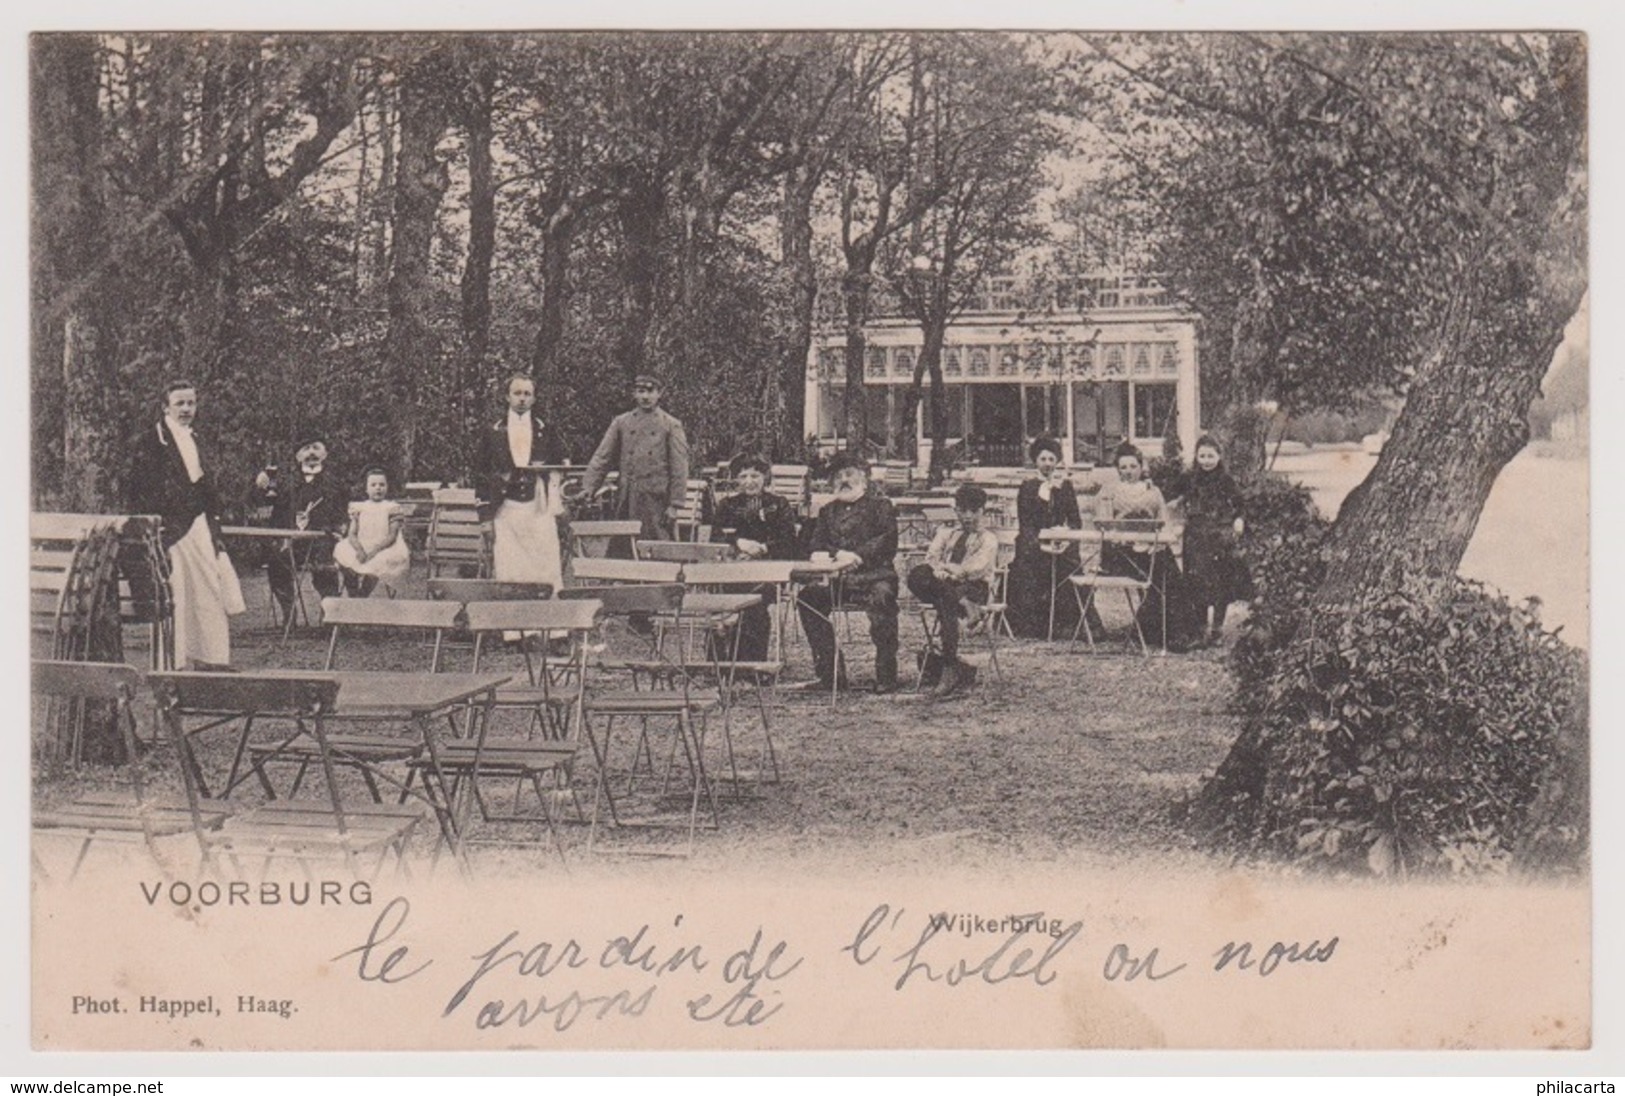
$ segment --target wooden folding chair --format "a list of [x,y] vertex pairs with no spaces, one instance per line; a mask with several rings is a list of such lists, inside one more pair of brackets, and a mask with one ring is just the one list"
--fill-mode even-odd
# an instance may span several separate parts
[[773,643],[768,660],[740,660],[736,651],[727,656],[715,650],[711,659],[700,665],[717,675],[723,707],[724,745],[736,795],[741,786],[729,716],[736,688],[753,687],[762,730],[764,762],[757,771],[771,774],[761,779],[776,784],[782,778],[772,734],[769,710],[785,665],[784,638],[793,608],[792,587],[793,561],[755,560],[707,564],[695,563],[685,566],[683,574],[688,590],[743,591],[757,591],[764,587],[773,587],[774,605],[770,611],[773,624]]
[[[540,648],[539,666],[526,651],[528,686],[498,688],[491,712],[517,708],[541,719],[554,733],[544,738],[491,735],[492,719],[481,719],[477,736],[444,742],[440,748],[439,766],[455,790],[465,778],[472,798],[486,822],[529,822],[535,817],[521,813],[523,791],[527,785],[534,791],[542,818],[560,858],[564,859],[549,791],[543,784],[544,777],[575,798],[568,777],[579,746],[579,729],[583,726],[586,639],[598,623],[601,604],[593,599],[556,601],[516,600],[469,603],[465,608],[468,628],[475,636],[474,671],[479,672],[486,640],[516,630],[541,636],[546,642],[556,638],[568,639],[568,654],[561,659],[550,659],[545,641]],[[507,814],[493,813],[480,787],[482,778],[514,779],[513,804]]]
[[[68,879],[76,878],[94,842],[142,844],[161,867],[167,866],[156,845],[156,839],[188,833],[194,824],[187,804],[152,798],[147,792],[142,770],[133,702],[142,682],[140,673],[126,664],[52,661],[48,660],[33,663],[33,689],[36,696],[50,696],[74,700],[110,702],[115,706],[115,721],[124,747],[123,773],[129,789],[88,791],[64,805],[33,812],[32,827],[40,833],[80,842]],[[199,823],[213,830],[225,820],[225,812],[211,810],[199,818]],[[44,865],[35,855],[35,867],[44,874]]]
[[[520,709],[531,713],[530,729],[540,726],[549,738],[561,740],[571,737],[576,727],[573,714],[579,704],[579,679],[567,661],[562,669],[550,665],[549,646],[556,632],[570,639],[578,629],[571,622],[584,615],[581,606],[592,604],[578,599],[555,603],[530,598],[468,602],[464,607],[463,622],[474,643],[472,672],[480,672],[489,651],[507,635],[521,633],[529,640],[519,646],[526,670],[526,684],[502,688],[496,691],[493,711]],[[589,625],[597,623],[595,606],[587,616]],[[545,626],[526,623],[531,620],[542,620]]]
[[[1123,593],[1142,655],[1150,654],[1139,620],[1139,608],[1155,586],[1159,558],[1173,543],[1166,524],[1159,520],[1120,519],[1096,521],[1102,536],[1101,553],[1090,563],[1090,568],[1070,577],[1079,609],[1079,619],[1072,636],[1074,647],[1081,630],[1093,653],[1096,644],[1087,617],[1100,590],[1117,590]],[[1122,573],[1107,573],[1098,568],[1115,558],[1123,564]],[[1164,649],[1166,650],[1166,598],[1162,598]]]
[[811,479],[809,466],[802,464],[773,464],[771,468],[771,477],[765,490],[784,498],[793,505],[797,514],[805,514],[807,509]]
[[[1007,620],[1007,592],[1008,573],[1015,554],[1016,530],[995,530],[998,545],[995,568],[989,583],[989,601],[982,606],[982,623],[976,633],[962,632],[961,646],[978,639],[984,640],[990,666],[995,677],[1002,681],[1002,668],[998,660],[1000,635],[1013,639]],[[925,657],[940,653],[940,624],[935,606],[914,600],[914,607],[919,614],[925,642]],[[920,691],[924,678],[924,662],[914,690]]]
[[470,491],[468,501],[452,500],[451,488],[438,493],[430,524],[426,549],[430,578],[437,577],[445,568],[457,573],[471,568],[475,575],[481,577],[489,575],[491,564],[491,546]]
[[608,558],[617,547],[625,547],[620,557],[630,559],[635,557],[635,543],[642,531],[641,521],[633,520],[573,520],[569,526],[572,559]]
[[704,479],[689,479],[686,483],[684,498],[678,505],[678,511],[674,520],[674,534],[679,540],[704,541],[709,539],[710,532],[709,517],[712,507],[710,483]]
[[[423,636],[432,646],[427,673],[440,672],[445,635],[459,624],[462,609],[459,603],[398,599],[325,598],[322,603],[323,621],[331,630],[323,671],[336,670],[341,636],[369,629]],[[297,765],[295,774],[286,794],[289,799],[297,795],[312,765],[321,763],[319,744],[306,735],[273,745],[248,742],[243,758],[248,762],[249,771],[241,774],[243,780],[252,772],[270,798],[277,796],[265,767],[273,763]],[[357,769],[375,802],[382,803],[382,793],[366,764],[413,760],[421,751],[420,744],[365,734],[329,734],[328,745],[350,760],[336,762]],[[238,766],[235,762],[222,798],[240,783]],[[246,742],[249,730],[245,725],[242,734]]]
[[331,630],[323,668],[327,670],[335,669],[341,635],[351,635],[358,630],[373,629],[393,634],[420,635],[433,643],[428,672],[440,672],[444,635],[459,624],[461,602],[447,600],[325,598],[322,602],[323,621]]
[[[687,853],[693,850],[702,795],[708,800],[713,826],[720,822],[715,795],[704,767],[704,739],[708,715],[720,702],[715,692],[696,689],[685,664],[684,645],[679,642],[675,659],[666,654],[663,629],[652,636],[638,633],[639,643],[646,646],[647,658],[600,659],[592,665],[599,671],[630,673],[631,687],[587,693],[582,724],[599,770],[590,817],[589,849],[595,840],[601,799],[607,805],[613,825],[627,826],[610,791],[609,749],[617,720],[638,719],[641,730],[626,777],[626,794],[632,793],[642,761],[655,768],[649,740],[649,720],[671,720],[676,728],[661,791],[668,787],[677,749],[682,748],[691,781]],[[561,600],[590,599],[601,603],[602,634],[611,639],[611,624],[639,618],[679,620],[685,588],[678,583],[570,587],[558,593]],[[603,718],[602,730],[595,729],[595,719]]]
[[882,476],[882,485],[888,495],[895,495],[907,493],[911,487],[912,467],[907,461],[884,461],[879,466]]
[[[324,719],[336,704],[340,684],[332,677],[168,672],[148,677],[158,702],[160,724],[173,744],[205,868],[214,869],[222,854],[241,875],[243,857],[262,858],[265,871],[274,859],[295,859],[308,871],[310,860],[339,858],[359,877],[364,860],[373,859],[373,875],[393,854],[400,869],[405,870],[405,848],[423,815],[415,806],[375,804],[351,806],[343,802]],[[293,736],[309,736],[316,745],[326,784],[325,800],[275,801],[232,813],[217,830],[207,827],[205,818],[225,805],[210,801],[193,742],[200,734],[238,719],[248,723],[256,719],[294,724]],[[205,723],[188,729],[186,719],[201,718]]]

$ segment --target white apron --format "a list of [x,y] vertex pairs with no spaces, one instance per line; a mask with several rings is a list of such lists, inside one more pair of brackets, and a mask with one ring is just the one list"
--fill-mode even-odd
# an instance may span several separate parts
[[528,502],[504,500],[494,517],[493,577],[500,581],[548,583],[556,590],[562,586],[562,566],[557,521],[561,501],[550,476],[539,477],[534,498]]
[[171,586],[174,598],[174,634],[176,666],[183,669],[200,661],[221,665],[230,663],[229,613],[242,612],[242,596],[228,560],[215,552],[206,514],[199,514],[185,536],[170,548]]

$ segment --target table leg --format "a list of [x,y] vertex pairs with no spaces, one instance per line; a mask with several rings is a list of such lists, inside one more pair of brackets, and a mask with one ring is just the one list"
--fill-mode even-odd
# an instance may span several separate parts
[[1056,613],[1056,598],[1058,582],[1058,554],[1051,553],[1051,581],[1049,589],[1048,607],[1049,611],[1047,634],[1047,640],[1052,642],[1054,638],[1054,628]]
[[[428,755],[429,769],[423,776],[424,798],[435,813],[441,836],[457,862],[460,873],[466,877],[472,874],[458,818],[458,808],[444,773],[429,713],[420,713],[412,717],[412,723],[423,741]],[[484,734],[495,694],[495,688],[486,693],[484,703],[477,708],[471,708],[471,732],[477,730],[472,721],[478,720],[477,732]],[[470,772],[468,796],[478,795],[473,781],[477,774]],[[437,790],[430,791],[431,779]]]

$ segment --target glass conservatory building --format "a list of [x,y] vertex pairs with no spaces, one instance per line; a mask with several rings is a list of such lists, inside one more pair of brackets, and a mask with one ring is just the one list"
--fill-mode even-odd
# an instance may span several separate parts
[[[1160,455],[1167,435],[1176,433],[1186,456],[1193,452],[1200,417],[1196,315],[1167,303],[1164,291],[1150,280],[1121,275],[1101,275],[1081,280],[1077,289],[1057,295],[1056,308],[1023,309],[1014,292],[994,280],[980,310],[965,310],[948,328],[942,362],[950,445],[963,445],[970,462],[985,466],[1023,465],[1028,441],[1045,434],[1061,439],[1068,463],[1107,463],[1112,449],[1127,439],[1151,457]],[[868,324],[865,375],[870,442],[894,457],[928,464],[931,444],[924,400],[908,430],[902,421],[908,390],[924,338],[917,321],[888,315]],[[831,449],[848,441],[844,405],[844,332],[825,328],[815,338],[805,380],[806,430]]]

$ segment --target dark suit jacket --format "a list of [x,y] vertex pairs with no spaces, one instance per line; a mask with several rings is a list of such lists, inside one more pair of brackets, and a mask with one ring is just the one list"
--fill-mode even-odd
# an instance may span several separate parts
[[[785,498],[765,491],[754,501],[740,492],[722,500],[717,506],[713,523],[712,537],[714,541],[749,539],[765,544],[768,548],[766,559],[791,560],[799,557],[794,509]],[[724,530],[734,530],[732,538],[726,537]]]
[[[515,467],[510,450],[507,429],[507,414],[483,433],[475,474],[476,495],[482,509],[494,512],[501,502],[508,500],[527,502],[535,498],[537,477],[533,471]],[[544,423],[533,411],[531,415],[532,436],[531,463],[559,464],[565,461],[563,445],[556,430]]]
[[274,528],[298,528],[297,516],[301,513],[307,514],[307,529],[336,533],[344,530],[348,519],[348,502],[343,488],[330,480],[325,470],[307,483],[302,471],[296,468],[291,475],[284,475],[279,493],[273,504],[270,522]]
[[872,489],[863,497],[851,502],[833,500],[825,504],[815,520],[809,551],[835,553],[842,550],[852,551],[863,559],[859,568],[849,573],[849,577],[869,576],[882,571],[894,574],[894,561],[898,544],[898,526],[893,503]]
[[140,432],[132,446],[132,459],[127,481],[127,496],[130,514],[157,514],[162,522],[161,539],[166,550],[184,537],[200,513],[206,514],[215,540],[219,539],[220,502],[208,470],[208,463],[201,444],[199,458],[204,470],[204,476],[195,484],[190,481],[183,460],[165,419]]

